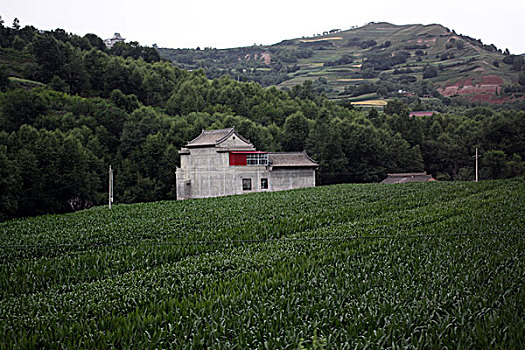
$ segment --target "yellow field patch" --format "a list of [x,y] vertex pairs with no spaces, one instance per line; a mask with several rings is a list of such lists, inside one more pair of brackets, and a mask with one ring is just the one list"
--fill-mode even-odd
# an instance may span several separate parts
[[344,82],[362,81],[365,79],[359,78],[353,78],[355,79],[347,78],[349,79],[345,78],[341,78],[343,79],[337,79],[337,81]]
[[310,39],[303,39],[299,41],[302,43],[308,43],[324,41],[333,40],[341,40],[344,38],[340,37],[328,37],[328,38]]
[[324,63],[320,62],[311,62],[313,63],[308,63],[300,65],[300,68],[303,69],[316,68],[323,67]]
[[350,103],[354,105],[369,106],[385,106],[387,105],[387,101],[383,100],[366,100],[364,101],[360,101],[352,102]]

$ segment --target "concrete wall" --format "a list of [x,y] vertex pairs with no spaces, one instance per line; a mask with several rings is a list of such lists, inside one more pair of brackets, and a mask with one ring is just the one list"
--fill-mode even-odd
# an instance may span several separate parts
[[293,189],[295,188],[314,187],[315,185],[315,170],[310,168],[278,168],[280,169],[273,168],[271,174],[270,189],[274,191]]
[[[270,169],[265,166],[229,166],[229,152],[218,152],[215,147],[207,148],[191,148],[188,155],[181,151],[181,168],[177,168],[176,176],[177,180],[177,199],[200,198],[221,196],[254,192],[275,191],[315,186],[315,169],[294,169],[288,168]],[[243,179],[251,179],[251,191],[243,190]],[[261,181],[264,178],[268,179],[268,189],[261,189]]]

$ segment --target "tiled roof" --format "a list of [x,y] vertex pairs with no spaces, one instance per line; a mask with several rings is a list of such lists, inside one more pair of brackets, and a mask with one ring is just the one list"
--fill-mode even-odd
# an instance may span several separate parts
[[228,129],[206,130],[202,130],[201,134],[194,139],[187,143],[186,147],[197,147],[210,146],[214,146],[220,143],[227,138],[234,132],[239,138],[248,143],[250,142],[244,139],[236,132],[234,128],[226,128]]
[[271,166],[276,167],[318,167],[318,164],[307,155],[306,152],[277,152],[275,153],[268,153],[268,158]]
[[425,116],[431,116],[439,113],[436,111],[414,111],[409,113],[409,116],[416,116],[420,117]]
[[433,177],[425,172],[418,173],[404,173],[388,174],[388,177],[380,183],[391,184],[403,183],[414,182],[418,182],[437,181]]
[[186,147],[196,147],[201,146],[216,145],[218,141],[229,135],[233,132],[234,128],[227,128],[229,129],[207,130],[202,130],[201,134],[194,139],[187,143]]

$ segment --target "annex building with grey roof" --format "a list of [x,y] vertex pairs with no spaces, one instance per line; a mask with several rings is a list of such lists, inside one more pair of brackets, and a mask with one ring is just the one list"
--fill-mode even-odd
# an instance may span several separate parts
[[183,199],[213,197],[255,192],[276,191],[315,186],[315,172],[319,165],[304,152],[271,152],[257,151],[251,142],[238,133],[234,128],[214,130],[203,130],[199,136],[189,142],[179,152],[181,165],[176,171],[177,199]]
[[390,173],[386,179],[380,183],[387,184],[397,184],[415,182],[423,182],[436,181],[431,175],[424,172],[416,172],[412,173]]

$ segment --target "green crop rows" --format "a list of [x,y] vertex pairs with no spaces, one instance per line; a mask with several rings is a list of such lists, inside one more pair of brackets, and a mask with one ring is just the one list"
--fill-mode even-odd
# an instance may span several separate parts
[[525,178],[508,180],[473,183],[436,183],[397,185],[340,185],[292,191],[184,201],[115,206],[112,211],[101,207],[67,215],[47,216],[0,223],[0,348],[294,348],[525,348]]

